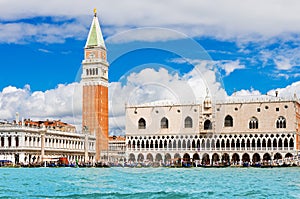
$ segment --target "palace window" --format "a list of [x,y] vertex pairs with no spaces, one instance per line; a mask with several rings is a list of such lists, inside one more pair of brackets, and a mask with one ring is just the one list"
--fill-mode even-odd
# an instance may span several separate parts
[[277,119],[276,123],[276,127],[279,128],[286,128],[286,119],[282,116],[281,116]]
[[249,122],[249,129],[258,129],[258,119],[254,117],[252,117]]
[[224,126],[227,127],[233,127],[233,118],[229,115],[228,114],[225,118],[224,122]]
[[204,123],[204,130],[211,130],[212,128],[212,124],[210,120],[206,120]]
[[15,138],[16,147],[19,147],[19,137],[18,136],[16,137]]
[[193,123],[192,118],[188,116],[188,117],[185,118],[185,120],[184,127],[187,128],[192,128],[193,127]]
[[138,122],[138,128],[141,129],[145,129],[146,127],[146,123],[145,119],[141,118],[140,118]]
[[8,138],[8,147],[11,147],[12,145],[12,139],[10,135]]
[[163,129],[168,128],[168,119],[165,117],[161,119],[161,128]]

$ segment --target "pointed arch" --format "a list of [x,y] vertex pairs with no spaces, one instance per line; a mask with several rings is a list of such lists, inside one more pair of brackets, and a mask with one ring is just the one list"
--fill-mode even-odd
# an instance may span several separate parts
[[276,122],[276,128],[286,128],[286,119],[282,116],[278,117],[278,118]]
[[187,142],[187,149],[190,149],[191,147],[191,143],[189,139]]
[[212,139],[211,142],[211,149],[215,149],[216,144],[215,139]]
[[273,140],[273,150],[277,150],[277,139],[275,137]]
[[165,156],[165,162],[172,160],[171,159],[171,155],[168,153],[166,153]]
[[129,156],[129,161],[135,161],[135,156],[132,152]]
[[225,141],[226,140],[222,139],[221,144],[221,150],[224,150],[225,148]]
[[144,118],[140,118],[138,121],[138,129],[146,129],[146,122]]
[[271,144],[272,146],[271,142],[272,144],[270,137],[267,142],[267,146],[270,150],[271,148]]
[[251,144],[250,143],[250,139],[248,137],[246,145],[247,149],[250,149]]
[[163,147],[163,141],[161,139],[159,142],[159,147],[158,148],[162,149]]
[[173,142],[173,149],[176,149],[177,148],[177,144],[175,139]]
[[255,149],[256,141],[254,138],[252,138],[251,143],[252,150],[254,150]]
[[201,148],[204,149],[205,147],[205,141],[206,140],[202,139],[201,144]]
[[164,129],[168,129],[169,127],[169,123],[167,118],[165,117],[164,116],[161,120],[161,128]]
[[178,140],[178,149],[181,149],[181,140]]
[[216,149],[219,150],[220,148],[220,140],[218,138],[216,144]]
[[206,149],[210,150],[210,145],[211,147],[210,143],[210,139],[207,139],[206,144]]
[[233,120],[232,116],[228,115],[227,115],[224,120],[224,127],[233,127]]
[[192,149],[195,149],[196,148],[196,144],[194,139],[193,138],[192,145]]
[[290,149],[293,150],[294,146],[294,139],[292,138],[290,138],[289,145]]
[[287,148],[288,146],[288,139],[286,137],[284,140],[284,148]]
[[252,117],[249,122],[249,129],[258,129],[258,119],[256,117]]
[[148,161],[153,162],[153,155],[150,153],[147,154],[147,159]]
[[198,138],[197,143],[197,149],[200,150],[200,145],[201,147],[200,143],[200,140]]
[[264,150],[266,147],[266,141],[264,137],[262,140],[262,146]]
[[207,119],[206,121],[205,119],[204,126],[204,130],[211,130],[212,129],[212,125],[211,121]]
[[158,149],[158,140],[155,140],[155,147],[153,148]]
[[257,150],[261,150],[261,141],[259,137],[257,140]]
[[231,141],[231,150],[234,150],[235,148],[235,140],[233,138]]
[[279,138],[278,143],[278,148],[279,146],[280,150],[283,145],[282,140],[283,139]]
[[236,142],[236,149],[239,150],[240,150],[240,139],[237,139]]
[[173,148],[172,143],[171,139],[170,141],[169,139],[168,148],[168,149],[172,149]]
[[157,153],[155,157],[155,161],[158,162],[162,161],[162,155],[159,153]]
[[187,116],[184,121],[184,128],[193,128],[193,121],[191,117]]
[[140,153],[139,155],[138,153],[138,158],[136,159],[140,162],[143,162],[144,160],[144,155]]
[[182,147],[185,151],[186,147],[186,140],[183,140],[182,145]]

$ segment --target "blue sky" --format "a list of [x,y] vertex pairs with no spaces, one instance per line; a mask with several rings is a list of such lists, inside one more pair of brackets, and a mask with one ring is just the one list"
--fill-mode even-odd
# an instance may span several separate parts
[[[85,1],[73,0],[44,2],[31,0],[24,2],[13,0],[3,0],[0,4],[0,40],[1,62],[0,87],[0,119],[11,119],[17,110],[27,117],[39,118],[39,112],[31,113],[23,110],[22,106],[31,105],[37,95],[41,95],[43,99],[50,93],[55,102],[70,99],[62,95],[60,89],[66,89],[75,82],[80,80],[79,75],[83,53],[83,49],[93,15],[93,8],[98,8],[98,14],[108,51],[108,61],[110,62],[109,77],[112,88],[116,88],[119,81],[126,85],[127,78],[142,78],[132,81],[138,87],[146,83],[141,80],[146,79],[141,72],[145,69],[154,68],[146,74],[156,81],[161,82],[164,72],[157,73],[160,68],[165,68],[172,80],[177,75],[188,81],[187,77],[194,68],[202,64],[208,70],[213,70],[218,76],[221,86],[229,97],[235,92],[241,95],[258,95],[280,90],[283,96],[291,95],[299,92],[298,82],[300,78],[300,16],[297,9],[300,5],[297,1],[275,1],[203,1],[190,0],[182,1],[144,1],[133,0],[124,2],[115,0]],[[74,115],[74,111],[68,112],[66,107],[66,111],[60,114],[44,114],[44,117],[62,118],[71,122],[72,116],[80,118]],[[39,110],[48,107],[45,99]],[[118,91],[112,89],[113,93],[122,91],[122,85]],[[208,72],[200,69],[201,76]],[[27,103],[14,103],[23,100]],[[126,53],[118,52],[123,48]],[[75,115],[80,112],[76,108]],[[193,42],[198,43],[196,48]],[[26,96],[19,93],[25,92]],[[162,46],[168,46],[165,50]],[[201,53],[205,54],[204,58]]]

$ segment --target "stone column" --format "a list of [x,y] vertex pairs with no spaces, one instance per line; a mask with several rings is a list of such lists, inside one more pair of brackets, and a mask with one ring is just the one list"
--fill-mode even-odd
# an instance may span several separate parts
[[88,162],[88,155],[89,145],[88,134],[89,133],[85,132],[85,145],[84,149],[85,153],[84,160],[86,162]]
[[16,139],[15,141],[16,137],[17,136],[11,136],[11,146],[12,148],[16,148]]
[[6,134],[4,137],[4,147],[7,148],[8,146],[8,136]]
[[43,162],[45,154],[45,135],[46,131],[44,128],[42,132],[41,130],[41,161]]

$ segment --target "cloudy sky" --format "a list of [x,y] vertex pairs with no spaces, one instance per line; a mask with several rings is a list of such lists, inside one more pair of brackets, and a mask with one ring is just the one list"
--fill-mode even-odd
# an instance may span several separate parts
[[93,15],[93,9],[97,8],[100,22],[108,51],[110,90],[110,130],[112,134],[124,132],[124,104],[136,104],[167,100],[179,103],[198,101],[202,99],[208,94],[216,98],[223,98],[234,95],[255,96],[264,94],[273,95],[277,89],[280,96],[284,97],[296,95],[300,96],[300,17],[299,13],[300,3],[292,0],[287,2],[282,0],[268,1],[208,0],[156,1],[86,0],[54,0],[46,2],[35,0],[20,1],[14,0],[1,0],[0,5],[0,46],[1,56],[0,91],[0,119],[12,120],[16,112],[20,113],[21,117],[41,119],[60,119],[80,126],[81,118],[81,88],[79,84],[83,49]]

